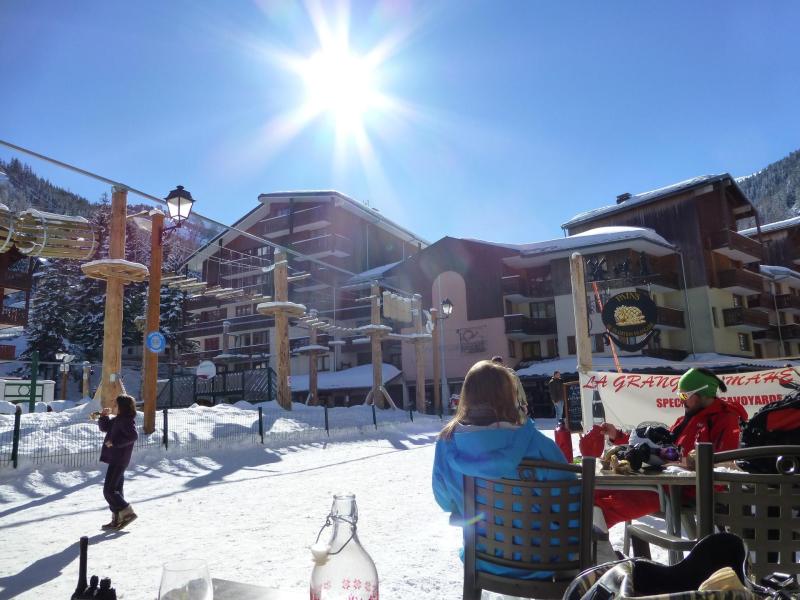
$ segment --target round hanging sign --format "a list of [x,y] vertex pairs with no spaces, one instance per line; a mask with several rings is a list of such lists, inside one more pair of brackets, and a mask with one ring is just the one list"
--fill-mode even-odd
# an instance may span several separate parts
[[166,340],[163,334],[157,331],[148,333],[146,337],[146,346],[148,350],[155,353],[159,353],[163,352],[166,346]]
[[617,336],[630,338],[647,335],[654,327],[657,314],[657,306],[648,294],[640,291],[631,291],[618,294],[609,299],[602,308],[602,320],[608,331]]
[[208,360],[204,360],[199,363],[196,369],[196,374],[199,378],[204,379],[208,379],[216,377],[216,366],[212,361]]

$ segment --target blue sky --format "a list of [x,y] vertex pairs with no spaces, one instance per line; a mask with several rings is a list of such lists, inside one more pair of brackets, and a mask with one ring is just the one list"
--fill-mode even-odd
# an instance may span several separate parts
[[[561,236],[560,224],[578,212],[611,203],[619,192],[641,192],[704,173],[748,174],[800,148],[800,3],[792,1],[532,1],[370,2],[251,0],[83,2],[5,0],[0,8],[0,137],[160,196],[181,183],[197,198],[197,211],[229,224],[256,205],[258,193],[295,189],[336,189],[379,210],[431,242],[445,235],[509,242],[528,242]],[[361,128],[337,126],[336,114],[326,110],[295,129],[289,119],[309,104],[309,94],[301,76],[285,64],[300,64],[320,50],[319,29],[341,31],[345,21],[352,54],[378,56],[371,77],[384,102],[360,115]],[[53,182],[96,199],[105,186],[26,158]]]

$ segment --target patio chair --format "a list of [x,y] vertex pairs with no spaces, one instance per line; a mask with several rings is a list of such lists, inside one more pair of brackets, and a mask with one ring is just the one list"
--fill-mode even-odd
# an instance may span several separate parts
[[[560,599],[569,584],[577,574],[592,564],[592,522],[595,458],[584,457],[582,466],[524,459],[519,466],[519,479],[490,480],[465,476],[464,577],[463,599],[478,600],[483,590],[523,597]],[[477,560],[491,565],[528,571],[554,573],[546,579],[530,580],[491,574],[477,568]],[[535,480],[537,468],[575,473],[579,478],[560,481],[539,481]]]
[[[701,536],[713,532],[715,526],[721,530],[733,533],[742,538],[747,545],[752,573],[758,580],[777,571],[800,576],[800,475],[800,446],[764,446],[714,453],[711,444],[698,444],[697,465],[698,529]],[[741,472],[714,470],[716,464],[748,459],[769,458],[776,461],[777,474],[756,474]]]

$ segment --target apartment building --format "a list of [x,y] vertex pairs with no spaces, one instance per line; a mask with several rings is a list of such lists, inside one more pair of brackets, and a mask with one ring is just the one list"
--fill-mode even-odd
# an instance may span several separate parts
[[[214,359],[221,369],[242,370],[265,367],[270,363],[274,320],[255,312],[262,296],[273,294],[272,266],[276,245],[288,251],[289,275],[299,277],[289,288],[289,300],[317,310],[319,316],[343,327],[357,327],[369,322],[369,303],[360,300],[369,294],[370,282],[389,266],[401,262],[427,246],[425,241],[372,208],[334,191],[265,193],[259,196],[259,205],[237,221],[232,227],[192,255],[187,263],[190,272],[196,272],[209,288],[220,287],[234,290],[221,298],[201,293],[188,295],[187,308],[196,321],[187,326],[189,336],[201,345],[198,352],[183,355],[180,360],[189,366],[201,360]],[[371,362],[369,345],[359,345],[348,339],[342,344],[332,344],[332,353],[318,357],[319,371],[336,371]],[[309,344],[308,331],[292,326],[290,333],[292,350]],[[388,343],[384,349],[385,362],[401,363],[398,343]],[[292,373],[308,373],[307,357],[292,357]],[[323,333],[316,343],[324,345],[333,340]]]

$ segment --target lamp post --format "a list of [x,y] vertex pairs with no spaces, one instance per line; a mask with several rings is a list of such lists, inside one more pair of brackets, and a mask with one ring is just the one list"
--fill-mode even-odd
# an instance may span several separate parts
[[440,323],[439,330],[441,372],[441,403],[440,410],[443,410],[443,406],[445,402],[449,402],[450,395],[446,372],[445,361],[444,321],[451,315],[454,307],[449,298],[445,298],[441,304],[440,316],[438,318]]
[[151,253],[149,270],[150,274],[147,305],[146,322],[143,333],[144,338],[142,395],[144,415],[144,433],[152,433],[155,429],[155,417],[158,363],[158,352],[147,348],[147,338],[150,333],[158,332],[160,328],[160,295],[163,254],[163,238],[165,232],[181,227],[183,222],[189,218],[194,201],[190,192],[179,185],[165,197],[170,218],[175,224],[164,228],[164,213],[158,209],[151,210],[149,214],[151,218]]

